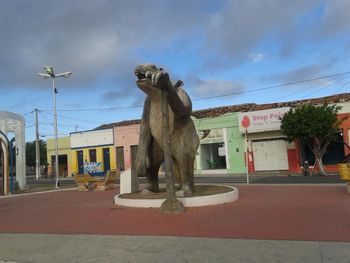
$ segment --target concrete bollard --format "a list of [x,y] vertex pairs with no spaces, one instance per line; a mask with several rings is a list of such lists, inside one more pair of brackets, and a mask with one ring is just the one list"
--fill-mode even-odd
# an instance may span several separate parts
[[120,179],[120,194],[129,193],[133,193],[139,191],[139,185],[138,178],[134,169],[129,169],[128,170],[121,172]]

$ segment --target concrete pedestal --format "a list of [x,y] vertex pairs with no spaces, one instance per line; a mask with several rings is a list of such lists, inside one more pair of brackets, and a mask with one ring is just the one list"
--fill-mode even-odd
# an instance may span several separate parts
[[129,193],[133,193],[139,191],[139,185],[138,178],[134,169],[129,169],[121,173],[120,178],[120,194]]
[[[232,202],[238,200],[239,194],[238,188],[229,186],[225,186],[232,189],[232,190],[228,192],[210,195],[199,196],[193,197],[187,197],[177,198],[182,203],[184,207],[194,207],[216,205],[223,204]],[[119,197],[117,194],[114,198],[114,204],[124,206],[130,207],[149,208],[160,208],[165,199],[132,199]]]

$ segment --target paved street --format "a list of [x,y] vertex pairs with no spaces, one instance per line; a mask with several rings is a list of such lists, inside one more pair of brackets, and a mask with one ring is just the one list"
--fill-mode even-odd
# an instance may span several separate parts
[[[111,203],[117,191],[95,192],[60,191],[48,193],[36,194],[0,199],[0,241],[0,260],[11,260],[17,262],[99,262],[275,262],[349,262],[350,220],[350,201],[344,185],[243,185],[238,185],[240,196],[237,202],[221,205],[186,209],[186,213],[181,215],[161,215],[157,209],[142,209],[119,207]],[[115,257],[122,259],[113,261]]]
[[[249,175],[249,182],[252,184],[337,184],[341,184],[345,182],[340,179],[339,175],[319,176],[306,176],[298,175],[294,176],[278,175],[280,176],[272,175]],[[196,183],[224,183],[237,184],[246,183],[247,180],[246,175],[225,175],[227,176],[219,175],[198,175],[194,177]],[[27,177],[27,183],[31,185],[32,184],[46,184],[48,183],[55,184],[55,180],[53,178],[36,180],[33,176],[29,176],[31,177]],[[61,184],[75,184],[73,178],[69,177],[59,179]],[[145,183],[145,178],[140,178],[140,183]],[[160,177],[160,182],[164,184],[164,177]]]

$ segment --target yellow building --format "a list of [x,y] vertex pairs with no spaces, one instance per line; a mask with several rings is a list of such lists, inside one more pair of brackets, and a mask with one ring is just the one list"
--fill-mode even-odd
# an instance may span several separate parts
[[[71,160],[71,170],[73,174],[80,174],[85,172],[84,169],[88,166],[95,171],[87,173],[92,173],[97,174],[106,172],[108,170],[116,170],[116,162],[112,160],[116,159],[115,155],[115,151],[113,146],[104,146],[102,147],[94,147],[84,148],[72,149]],[[96,165],[92,164],[96,162]]]
[[107,170],[116,170],[116,161],[114,142],[113,129],[105,129],[103,130],[96,130],[86,131],[71,133],[70,140],[71,138],[71,173],[76,174],[88,173],[94,175],[104,174]]
[[[71,158],[70,141],[70,137],[68,136],[69,137],[64,137],[58,138],[58,154],[59,172],[59,176],[71,176],[72,173],[71,168]],[[48,167],[48,174],[49,176],[53,176],[55,171],[54,167],[55,163],[55,140],[53,139],[48,139],[47,142],[47,161],[49,166]]]

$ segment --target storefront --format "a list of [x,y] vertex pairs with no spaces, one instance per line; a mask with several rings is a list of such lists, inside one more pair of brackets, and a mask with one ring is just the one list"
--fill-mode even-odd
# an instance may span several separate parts
[[243,154],[242,154],[244,150],[243,143],[237,124],[237,113],[228,113],[220,116],[209,118],[202,118],[194,119],[195,126],[200,140],[200,145],[197,154],[195,164],[195,174],[230,174],[234,173],[237,174],[244,173],[245,169]]
[[71,149],[71,170],[73,174],[82,174],[82,173],[94,175],[100,175],[104,174],[109,170],[116,170],[115,154],[114,141],[113,129],[105,129],[103,130],[95,130],[71,133],[70,139]]
[[200,142],[199,151],[199,155],[201,156],[200,161],[200,165],[203,170],[227,170],[227,163],[226,159],[228,155],[227,154],[227,149],[225,146],[226,135],[224,138],[224,133],[226,133],[226,128],[220,128],[216,129],[203,130],[199,131]]
[[[328,173],[337,173],[338,169],[337,164],[343,162],[350,153],[350,105],[349,101],[344,103],[336,103],[340,106],[342,106],[342,108],[337,116],[338,120],[342,120],[338,130],[335,135],[335,139],[331,142],[323,156],[322,159],[325,171]],[[311,170],[315,163],[315,159],[313,154],[308,146],[302,141],[299,143],[300,153],[300,157],[302,162],[307,161],[309,166],[309,170]],[[315,167],[318,173],[317,167]]]
[[248,152],[248,163],[250,172],[274,171],[295,172],[299,172],[299,156],[294,142],[288,143],[285,138],[280,129],[281,119],[286,112],[289,111],[289,107],[280,108],[240,113],[239,114],[239,129],[242,135],[243,140],[246,140],[246,152]]

